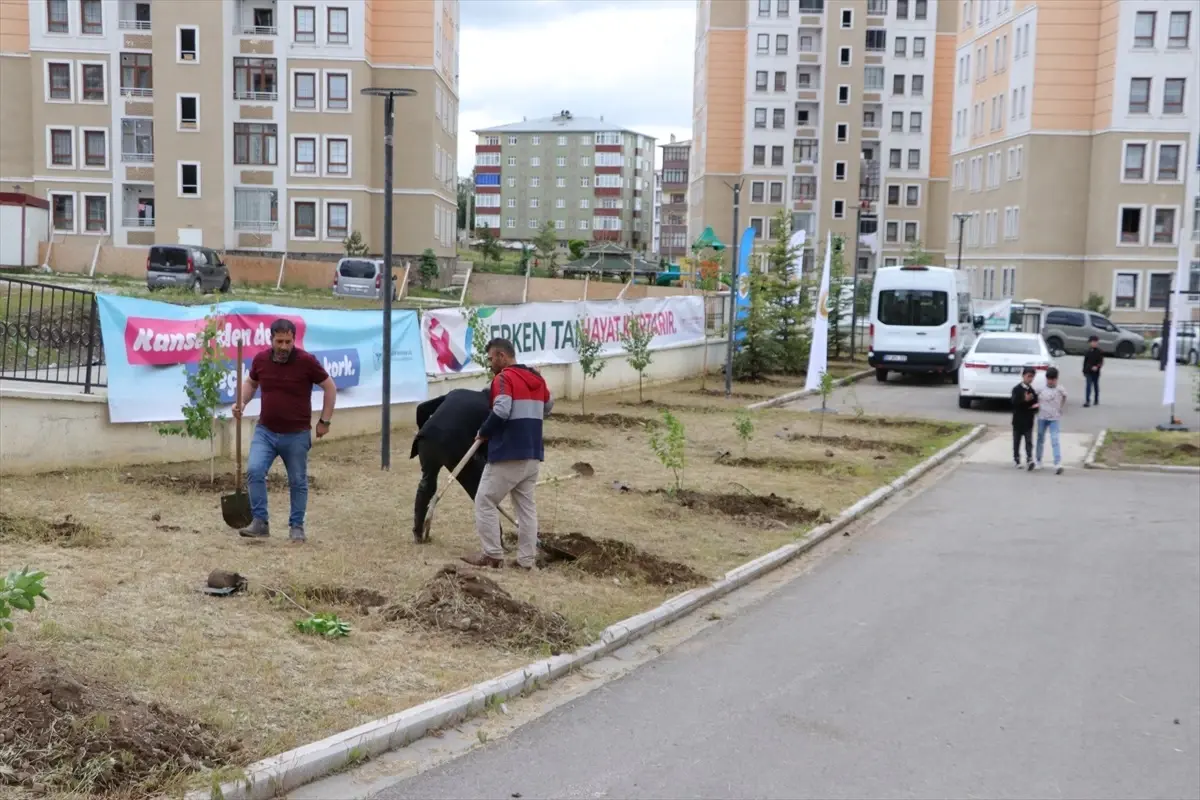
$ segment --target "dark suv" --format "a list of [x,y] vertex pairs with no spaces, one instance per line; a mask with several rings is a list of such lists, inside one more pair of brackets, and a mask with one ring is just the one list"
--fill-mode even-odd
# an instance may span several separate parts
[[166,287],[188,288],[199,294],[215,290],[228,293],[231,284],[228,268],[215,251],[205,247],[188,245],[152,245],[149,251],[146,264],[146,275],[147,287],[151,291]]

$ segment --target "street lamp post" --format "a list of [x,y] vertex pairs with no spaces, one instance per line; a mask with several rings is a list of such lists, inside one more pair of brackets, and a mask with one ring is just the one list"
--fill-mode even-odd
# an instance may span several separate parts
[[730,270],[730,294],[725,371],[725,397],[730,398],[732,394],[732,381],[733,359],[737,303],[738,264],[740,239],[738,230],[741,183],[733,185],[732,254]]
[[971,214],[962,212],[957,212],[953,215],[958,225],[958,245],[957,264],[956,269],[962,270],[962,261],[964,233],[965,225]]
[[381,470],[390,470],[390,436],[392,317],[393,276],[392,271],[393,249],[393,178],[395,97],[411,97],[417,94],[416,90],[404,88],[388,88],[370,87],[361,90],[361,94],[367,96],[380,96],[385,98],[384,123],[384,167],[383,258],[384,262],[383,289],[382,363]]
[[863,174],[860,180],[860,201],[856,214],[854,248],[853,252],[852,299],[851,309],[852,313],[850,340],[850,362],[855,360],[856,348],[858,315],[857,311],[858,301],[858,256],[861,234],[861,224],[863,209],[869,210],[877,189],[878,161],[868,160],[863,165]]

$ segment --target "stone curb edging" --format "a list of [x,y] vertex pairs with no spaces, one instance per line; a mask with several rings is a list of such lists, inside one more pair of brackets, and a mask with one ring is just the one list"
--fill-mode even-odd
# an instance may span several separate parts
[[745,585],[814,548],[980,438],[988,427],[982,424],[898,478],[843,510],[835,519],[810,531],[803,541],[790,544],[733,569],[713,583],[672,597],[658,607],[609,626],[595,642],[570,653],[543,659],[503,675],[247,766],[243,779],[208,789],[189,792],[185,800],[207,800],[219,797],[229,800],[267,800],[365,759],[407,745],[436,729],[454,724],[482,712],[491,703],[506,700],[557,679]]
[[[755,410],[775,407],[818,394],[819,390],[797,390],[766,400],[750,404],[745,407],[751,410]],[[853,384],[875,373],[875,369],[867,369],[852,374],[834,382],[834,387],[840,387]]]
[[1183,465],[1147,464],[1138,464],[1120,463],[1114,466],[1095,463],[1095,459],[1107,438],[1109,431],[1103,428],[1099,433],[1095,442],[1084,460],[1084,469],[1123,471],[1162,474],[1177,474],[1200,475],[1200,467]]

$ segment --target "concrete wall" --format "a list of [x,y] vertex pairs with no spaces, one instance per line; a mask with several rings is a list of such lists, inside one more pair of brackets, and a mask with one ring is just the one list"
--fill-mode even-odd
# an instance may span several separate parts
[[[29,473],[79,467],[122,467],[134,464],[185,462],[209,458],[209,443],[159,435],[152,424],[110,424],[105,397],[57,390],[0,387],[0,474]],[[650,385],[688,378],[700,374],[707,346],[709,371],[719,370],[724,358],[724,341],[715,338],[704,345],[697,344],[655,351],[647,380]],[[338,438],[379,434],[381,409],[377,407],[339,409],[329,438]],[[636,386],[637,376],[621,355],[607,358],[607,367],[587,385],[590,392],[612,391]],[[540,367],[555,397],[577,398],[583,382],[578,363],[547,365]],[[483,376],[430,377],[429,396],[434,398],[456,388],[482,388]],[[218,456],[233,456],[234,439],[231,421],[220,423],[216,447]],[[395,404],[391,410],[395,429],[412,428],[416,404]],[[393,458],[407,458],[408,440],[396,441]]]
[[[523,301],[526,280],[524,276],[512,274],[473,272],[468,287],[468,299],[469,303],[495,305],[504,304],[518,304]],[[533,277],[528,279],[528,302],[557,301],[574,301],[583,299],[585,284],[584,279],[560,279]],[[680,287],[663,287],[636,283],[625,292],[625,298],[631,300],[649,297],[663,297],[696,294],[700,292]],[[615,300],[626,284],[620,282],[591,280],[587,282],[587,300]]]

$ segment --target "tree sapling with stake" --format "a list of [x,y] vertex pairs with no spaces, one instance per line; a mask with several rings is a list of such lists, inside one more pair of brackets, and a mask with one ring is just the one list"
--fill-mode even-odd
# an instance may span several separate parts
[[735,416],[734,423],[734,427],[737,434],[742,443],[743,451],[744,456],[748,455],[748,446],[754,434],[754,424],[750,414],[744,411],[739,411]]
[[620,342],[626,351],[628,364],[638,373],[638,402],[643,404],[643,381],[645,371],[651,363],[652,359],[650,345],[654,336],[652,328],[644,323],[635,315],[630,315],[620,335]]
[[823,424],[826,413],[828,413],[827,403],[834,389],[834,380],[832,376],[828,371],[824,371],[821,375],[818,391],[822,399],[821,411],[818,428],[818,438],[823,437]]
[[[223,417],[216,412],[221,405],[221,384],[226,380],[228,368],[223,350],[217,338],[223,322],[214,305],[206,319],[204,326],[199,333],[202,349],[195,375],[190,375],[185,367],[185,391],[189,402],[180,408],[185,420],[181,423],[171,423],[157,426],[157,432],[164,436],[179,436],[200,440],[208,440],[210,445],[210,483],[215,483],[215,446],[216,420]],[[235,369],[242,369],[242,364],[237,364]]]
[[666,408],[661,410],[662,424],[649,427],[649,443],[652,450],[664,467],[672,471],[674,478],[674,485],[670,492],[673,496],[682,491],[685,462],[685,449],[686,441],[684,424]]
[[584,319],[577,324],[577,354],[583,378],[581,385],[581,412],[586,415],[586,384],[588,379],[595,379],[604,367],[606,363],[599,357],[603,344],[601,340],[592,336],[589,329],[588,321]]

